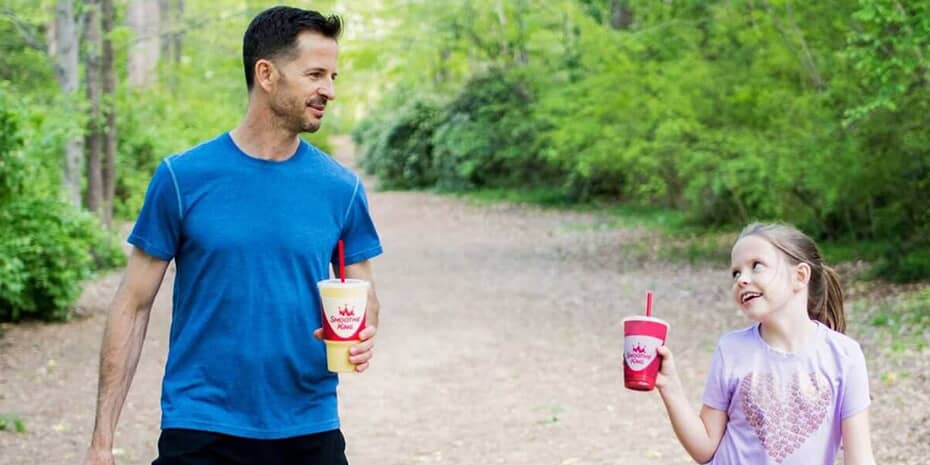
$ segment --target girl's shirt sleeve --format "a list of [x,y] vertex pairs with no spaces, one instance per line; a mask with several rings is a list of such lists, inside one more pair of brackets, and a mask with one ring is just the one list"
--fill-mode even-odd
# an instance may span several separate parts
[[869,380],[865,358],[860,346],[856,343],[849,351],[849,357],[844,377],[842,381],[841,398],[841,414],[843,420],[866,409],[870,404],[870,399]]
[[710,371],[709,371],[702,398],[703,403],[712,408],[723,411],[728,411],[732,395],[732,391],[727,380],[725,363],[721,346],[718,345],[713,355]]

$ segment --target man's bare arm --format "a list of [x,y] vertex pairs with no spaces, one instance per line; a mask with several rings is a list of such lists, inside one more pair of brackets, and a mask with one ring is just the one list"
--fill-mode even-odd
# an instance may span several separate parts
[[380,304],[376,293],[371,262],[367,260],[361,262],[346,266],[345,270],[346,274],[346,278],[357,279],[368,281],[370,285],[368,293],[366,312],[366,326],[373,326],[377,328],[379,321]]
[[119,417],[139,360],[149,320],[152,304],[162,281],[169,262],[151,256],[137,248],[133,248],[122,282],[108,309],[108,315],[101,348],[96,416],[93,434],[86,464],[112,463],[113,439]]
[[375,289],[371,262],[367,260],[346,266],[346,277],[365,280],[369,282],[368,296],[366,310],[366,328],[360,332],[361,342],[351,347],[349,360],[356,365],[356,372],[362,373],[368,368],[373,352],[374,338],[379,323],[380,305]]

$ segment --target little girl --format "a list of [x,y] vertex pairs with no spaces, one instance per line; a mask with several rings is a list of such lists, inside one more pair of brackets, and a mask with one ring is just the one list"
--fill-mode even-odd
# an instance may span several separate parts
[[777,224],[751,224],[742,231],[731,252],[732,298],[754,325],[725,335],[718,342],[703,394],[703,406],[698,416],[691,408],[679,378],[670,349],[659,347],[663,365],[656,383],[678,439],[696,462],[717,464],[832,465],[842,442],[846,465],[874,465],[868,419],[869,385],[864,356],[857,342],[841,333],[845,330],[842,292],[836,273],[823,263],[815,242],[794,227]]

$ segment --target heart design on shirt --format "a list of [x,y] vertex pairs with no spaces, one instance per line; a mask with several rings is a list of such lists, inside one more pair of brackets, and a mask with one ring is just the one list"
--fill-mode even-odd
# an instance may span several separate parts
[[779,464],[787,457],[799,449],[804,442],[823,424],[833,400],[832,389],[824,376],[813,373],[805,375],[797,373],[786,387],[771,373],[763,374],[749,373],[740,383],[739,389],[742,395],[741,406],[747,420],[754,430],[769,457]]

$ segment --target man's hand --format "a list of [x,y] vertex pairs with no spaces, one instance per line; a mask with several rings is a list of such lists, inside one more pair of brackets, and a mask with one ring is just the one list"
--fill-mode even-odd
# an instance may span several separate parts
[[[369,361],[372,357],[374,344],[373,340],[378,328],[372,326],[368,326],[359,333],[360,338],[360,342],[350,347],[349,352],[350,352],[349,361],[355,365],[356,372],[361,373],[365,371],[369,366]],[[318,340],[323,340],[323,331],[321,327],[312,333]]]
[[355,369],[357,373],[362,373],[368,368],[370,360],[373,354],[374,343],[373,339],[378,329],[373,326],[368,326],[359,333],[360,338],[360,342],[350,347],[350,362],[356,365]]

